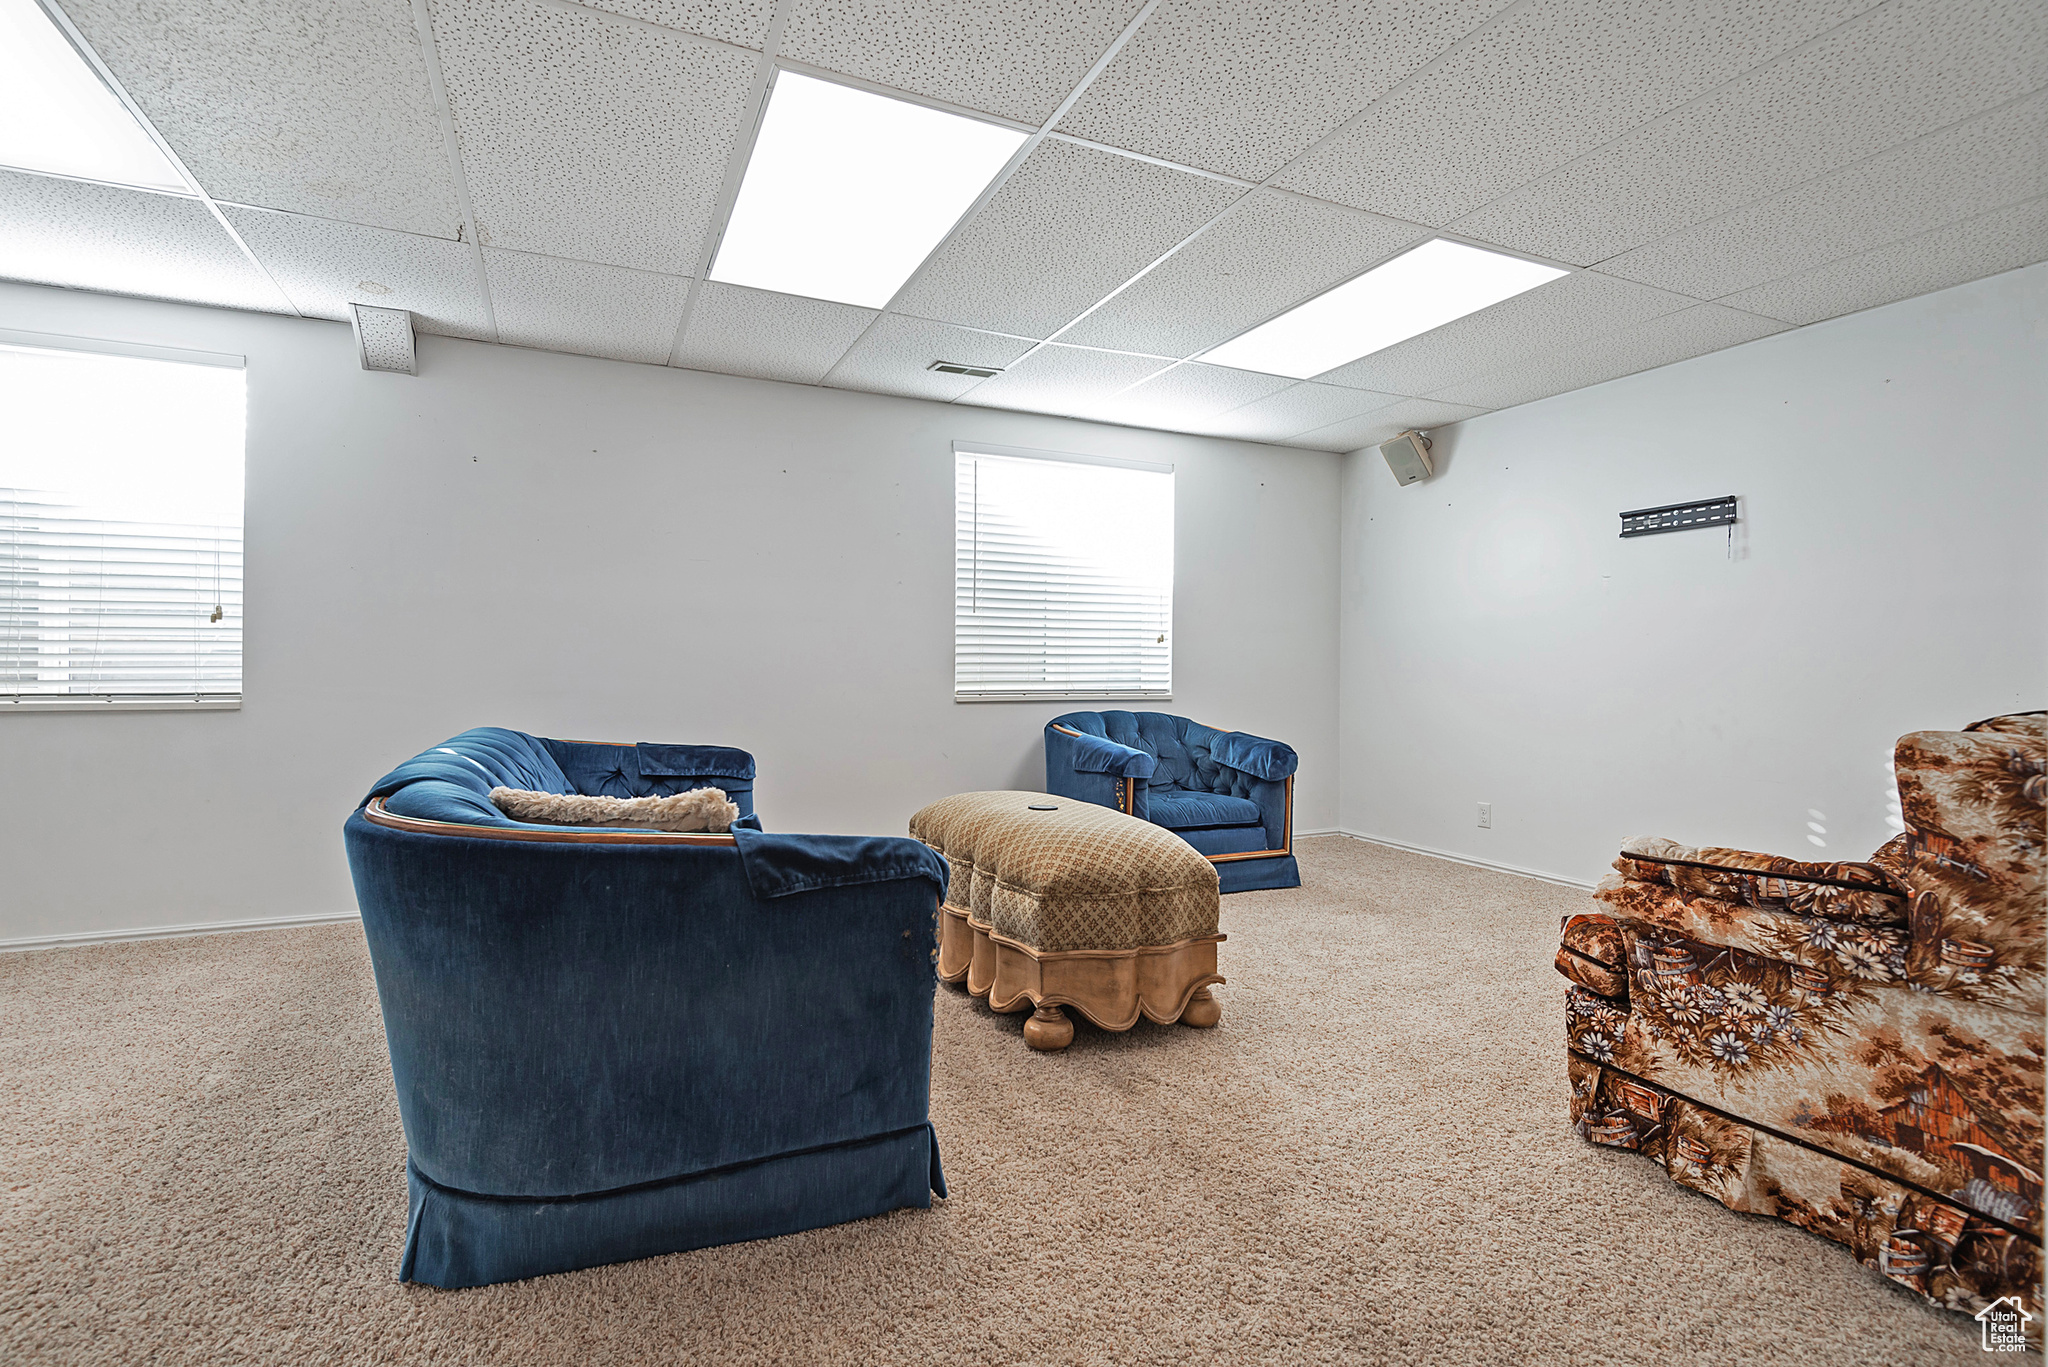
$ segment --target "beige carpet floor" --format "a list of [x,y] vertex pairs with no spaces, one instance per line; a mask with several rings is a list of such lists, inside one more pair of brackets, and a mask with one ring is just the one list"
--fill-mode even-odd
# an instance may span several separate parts
[[1302,842],[1303,889],[1226,898],[1222,1026],[1211,1032],[1142,1024],[1123,1036],[1082,1027],[1067,1053],[1037,1056],[1021,1044],[1021,1016],[997,1017],[955,989],[939,990],[932,1107],[954,1196],[932,1208],[809,1233],[460,1293],[405,1286],[393,1280],[405,1216],[404,1153],[365,944],[353,925],[0,955],[0,1362],[25,1363],[1273,1363],[1932,1363],[1981,1361],[1976,1326],[1892,1288],[1838,1247],[1779,1223],[1735,1214],[1672,1184],[1648,1159],[1586,1146],[1566,1127],[1556,924],[1585,894],[1332,836]]

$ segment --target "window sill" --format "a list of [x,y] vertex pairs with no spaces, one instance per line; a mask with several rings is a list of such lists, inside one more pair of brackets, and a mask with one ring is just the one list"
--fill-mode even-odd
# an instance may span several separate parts
[[179,712],[240,710],[242,703],[241,695],[218,695],[198,697],[134,697],[90,695],[68,695],[64,696],[22,696],[0,699],[0,715],[54,712],[119,712],[152,711]]
[[1076,702],[1083,701],[1110,703],[1152,703],[1173,701],[1170,693],[1039,692],[1029,693],[986,693],[966,694],[956,693],[954,701],[960,703]]

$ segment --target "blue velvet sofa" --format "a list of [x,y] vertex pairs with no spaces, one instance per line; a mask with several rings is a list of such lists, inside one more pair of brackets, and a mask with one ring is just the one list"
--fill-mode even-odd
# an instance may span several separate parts
[[[467,732],[404,763],[376,784],[345,825],[346,847],[375,973],[408,1152],[409,1215],[399,1277],[442,1287],[468,1287],[811,1228],[928,1203],[945,1190],[928,1108],[937,910],[947,878],[945,861],[914,839],[766,835],[752,815],[753,759],[743,751],[698,745],[588,745],[487,727]],[[747,813],[730,835],[541,826],[506,819],[486,796],[492,786],[637,797],[717,785]]]
[[1223,893],[1300,886],[1298,864],[1291,850],[1292,790],[1298,757],[1289,745],[1236,732],[1222,732],[1182,717],[1152,712],[1073,712],[1051,720],[1045,730],[1046,788],[1051,793],[1108,806],[1174,831],[1216,865]]

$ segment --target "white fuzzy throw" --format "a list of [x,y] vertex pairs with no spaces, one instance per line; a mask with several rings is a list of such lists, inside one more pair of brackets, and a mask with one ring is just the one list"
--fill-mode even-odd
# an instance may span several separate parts
[[495,787],[489,793],[490,800],[506,815],[520,821],[573,826],[632,826],[672,832],[726,832],[741,813],[719,788],[701,788],[662,797],[623,798],[541,792]]

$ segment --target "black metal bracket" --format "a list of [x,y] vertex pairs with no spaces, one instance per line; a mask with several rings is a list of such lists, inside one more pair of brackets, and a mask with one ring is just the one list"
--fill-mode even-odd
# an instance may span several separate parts
[[1731,524],[1737,521],[1737,496],[1725,497],[1621,512],[1621,538],[1628,538],[1669,531],[1699,527]]

